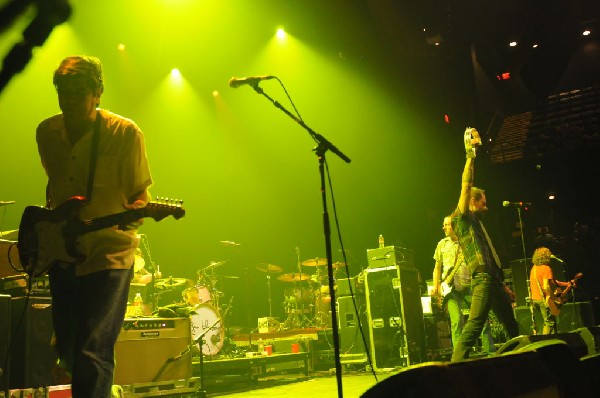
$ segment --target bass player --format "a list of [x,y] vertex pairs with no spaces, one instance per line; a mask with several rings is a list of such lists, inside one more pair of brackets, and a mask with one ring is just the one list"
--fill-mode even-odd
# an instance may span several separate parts
[[[456,236],[452,229],[450,216],[446,216],[443,221],[443,230],[446,236],[438,242],[434,255],[435,264],[433,274],[433,281],[432,300],[442,307],[446,307],[450,320],[453,347],[457,344],[465,323],[463,312],[470,309],[472,296],[470,285],[471,281],[470,273],[465,261]],[[488,321],[486,321],[481,337],[482,347],[485,354],[491,355],[495,350],[491,329]]]

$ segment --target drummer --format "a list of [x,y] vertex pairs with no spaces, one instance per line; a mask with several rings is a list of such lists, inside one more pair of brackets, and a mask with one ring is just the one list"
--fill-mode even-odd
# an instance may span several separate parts
[[[134,255],[134,271],[131,283],[146,285],[151,282],[152,278],[152,273],[146,269],[143,254],[140,248],[136,248]],[[155,279],[161,278],[162,275],[159,269],[154,274]]]

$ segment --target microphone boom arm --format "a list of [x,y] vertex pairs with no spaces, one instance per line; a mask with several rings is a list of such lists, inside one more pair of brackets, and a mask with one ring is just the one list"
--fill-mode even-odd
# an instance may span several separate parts
[[282,111],[291,118],[308,132],[311,136],[317,143],[322,151],[326,151],[329,150],[335,154],[347,163],[351,163],[351,159],[342,152],[332,143],[320,134],[316,132],[308,126],[300,119],[294,115],[283,106],[277,101],[272,98],[267,94],[256,84],[249,84],[257,93],[262,95],[266,97],[273,105]]

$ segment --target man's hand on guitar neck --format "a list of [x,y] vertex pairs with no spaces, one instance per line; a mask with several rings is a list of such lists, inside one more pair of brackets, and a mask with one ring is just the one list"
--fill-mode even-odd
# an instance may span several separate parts
[[[128,210],[137,210],[146,207],[149,199],[149,195],[146,190],[138,195],[129,203],[124,205],[124,208]],[[138,229],[143,223],[143,218],[136,221],[126,225],[124,229],[127,230]]]

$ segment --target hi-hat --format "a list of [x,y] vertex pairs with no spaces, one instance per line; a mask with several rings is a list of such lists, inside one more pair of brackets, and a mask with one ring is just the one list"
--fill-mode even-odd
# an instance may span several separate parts
[[168,277],[170,278],[160,279],[155,282],[155,287],[162,288],[170,288],[187,285],[189,280],[185,278],[178,278]]
[[260,264],[255,268],[258,270],[262,272],[269,273],[279,273],[283,271],[283,269],[279,266],[272,264],[268,264],[262,263],[264,264]]
[[277,279],[284,282],[295,282],[304,281],[309,279],[309,275],[308,274],[294,273],[289,273],[281,275],[277,278]]
[[336,262],[332,264],[332,268],[337,268],[345,266],[345,263],[343,262]]
[[312,259],[306,260],[301,263],[304,266],[319,266],[326,265],[327,263],[327,259],[321,258],[316,258]]

